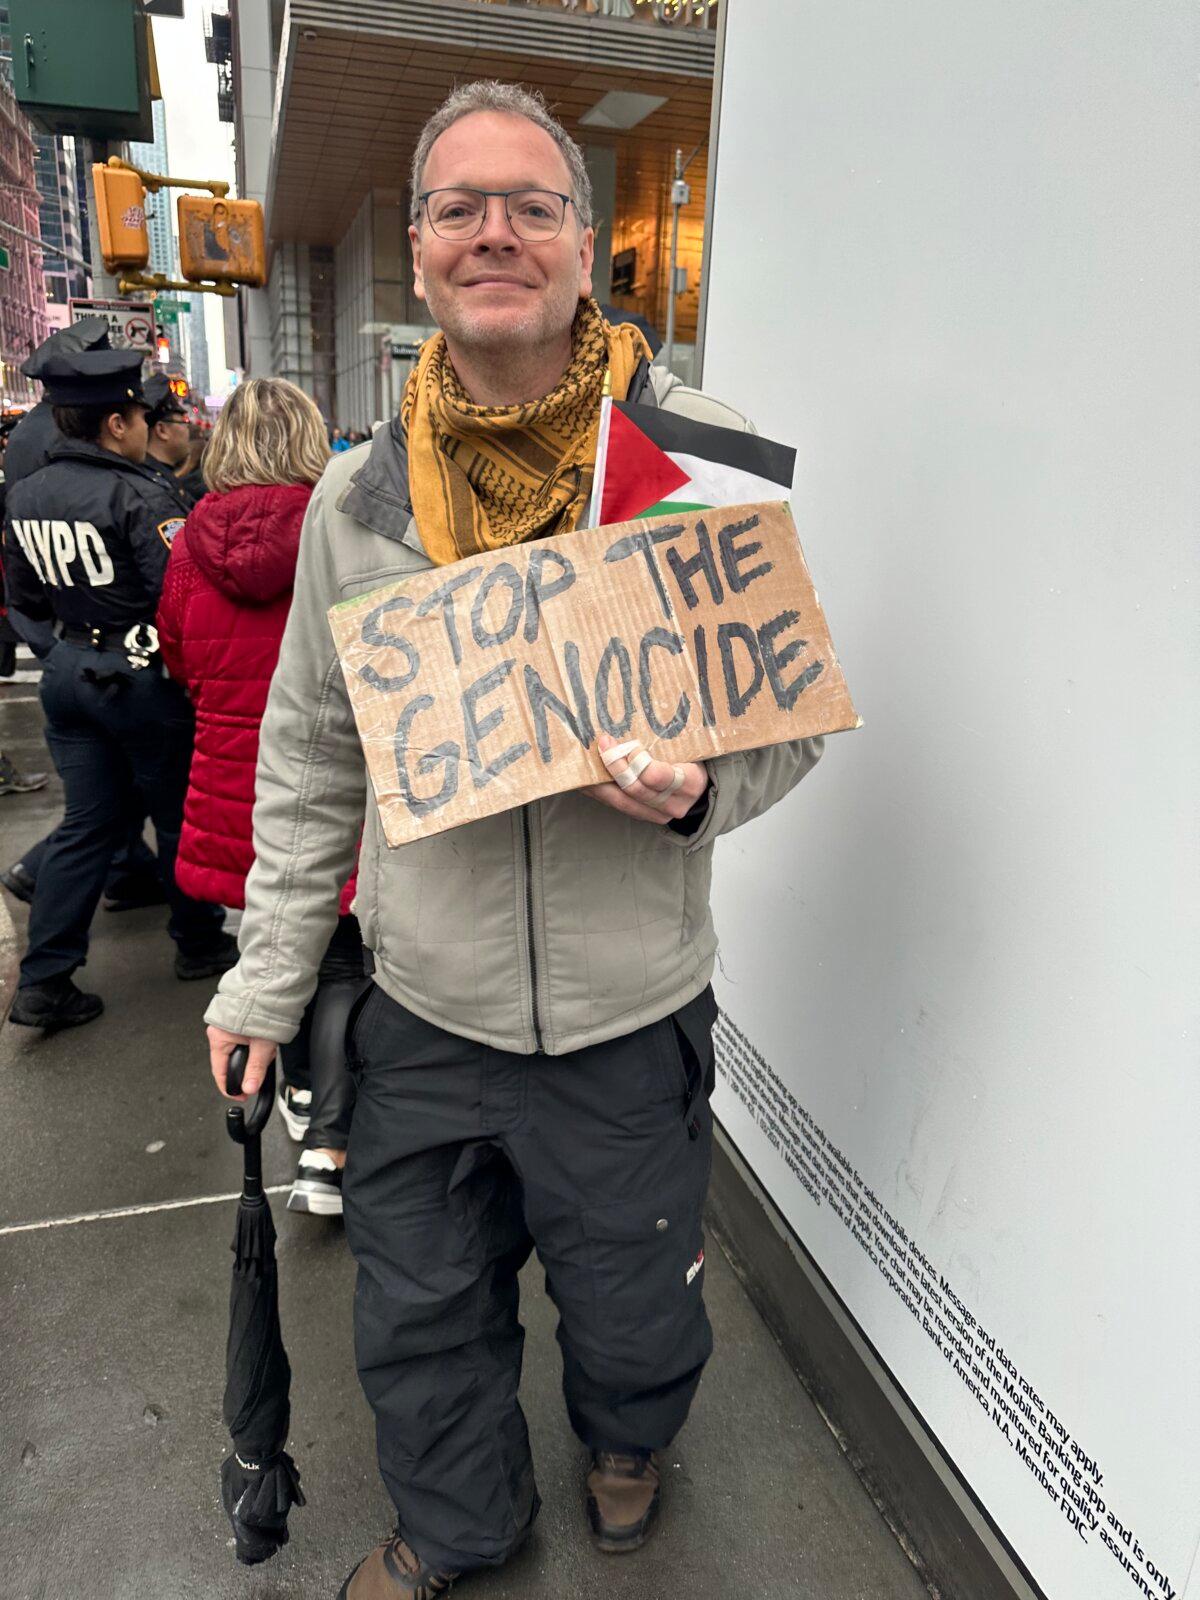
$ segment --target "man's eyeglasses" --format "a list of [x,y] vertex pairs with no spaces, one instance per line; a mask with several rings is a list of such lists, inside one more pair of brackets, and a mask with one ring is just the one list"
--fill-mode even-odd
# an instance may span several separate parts
[[486,219],[488,198],[498,197],[504,200],[506,218],[515,235],[525,242],[544,242],[554,239],[561,231],[571,197],[557,192],[537,189],[522,189],[506,191],[489,191],[467,188],[440,188],[422,193],[419,198],[433,232],[442,239],[458,242],[471,240],[482,231]]

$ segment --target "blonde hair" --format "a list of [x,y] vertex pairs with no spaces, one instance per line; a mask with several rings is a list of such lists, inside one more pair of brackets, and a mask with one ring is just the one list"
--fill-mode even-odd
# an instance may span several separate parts
[[246,485],[316,484],[330,457],[324,421],[314,401],[298,387],[287,380],[273,377],[248,380],[236,387],[219,414],[203,463],[203,477],[211,491],[224,492]]

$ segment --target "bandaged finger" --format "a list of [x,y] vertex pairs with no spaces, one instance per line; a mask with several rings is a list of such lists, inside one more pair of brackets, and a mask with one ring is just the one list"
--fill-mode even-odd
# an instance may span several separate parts
[[615,762],[629,756],[640,748],[639,741],[635,740],[630,740],[600,751],[601,758],[607,767],[611,770]]
[[630,759],[624,771],[613,773],[614,780],[622,790],[628,790],[637,782],[641,775],[651,763],[652,759],[648,752],[643,749],[638,749]]
[[658,792],[651,798],[647,798],[644,803],[654,808],[659,808],[682,787],[686,780],[686,773],[684,767],[674,764],[672,781],[668,787]]

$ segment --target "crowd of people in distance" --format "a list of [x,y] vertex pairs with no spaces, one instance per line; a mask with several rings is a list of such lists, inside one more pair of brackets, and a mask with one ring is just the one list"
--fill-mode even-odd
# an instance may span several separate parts
[[354,429],[346,429],[336,426],[329,431],[329,443],[331,452],[335,454],[341,453],[367,441],[370,436],[365,431]]

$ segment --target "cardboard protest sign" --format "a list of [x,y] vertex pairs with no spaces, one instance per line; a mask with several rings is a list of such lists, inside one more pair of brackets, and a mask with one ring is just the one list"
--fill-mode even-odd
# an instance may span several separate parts
[[515,546],[424,572],[333,607],[329,615],[387,839],[393,846],[540,798],[609,778],[595,745],[598,733],[641,740],[657,758],[679,763],[859,726],[786,502],[767,502],[615,524]]

